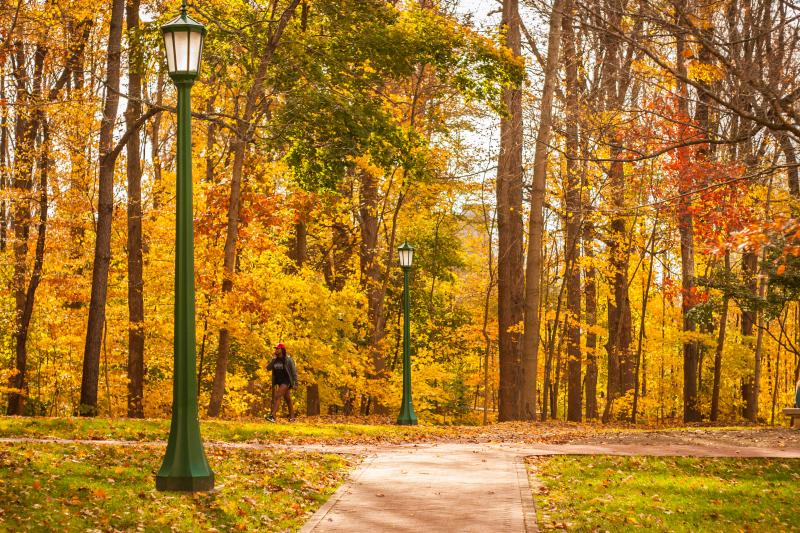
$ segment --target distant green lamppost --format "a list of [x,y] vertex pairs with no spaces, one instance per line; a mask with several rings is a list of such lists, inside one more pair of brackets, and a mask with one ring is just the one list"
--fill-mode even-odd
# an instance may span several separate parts
[[410,332],[409,303],[410,298],[408,282],[409,278],[409,272],[412,265],[414,249],[405,241],[398,249],[400,266],[402,267],[404,278],[403,303],[404,324],[403,333],[403,388],[401,409],[397,421],[397,425],[417,425],[417,418],[413,406],[411,386],[410,345]]
[[194,267],[192,188],[191,113],[191,88],[198,75],[206,28],[186,14],[186,0],[183,0],[180,15],[161,28],[164,39],[169,74],[177,88],[177,189],[174,332],[174,366],[173,401],[170,433],[166,453],[156,479],[156,489],[163,490],[197,492],[211,490],[214,486],[214,475],[207,462],[200,433],[197,400],[196,359]]

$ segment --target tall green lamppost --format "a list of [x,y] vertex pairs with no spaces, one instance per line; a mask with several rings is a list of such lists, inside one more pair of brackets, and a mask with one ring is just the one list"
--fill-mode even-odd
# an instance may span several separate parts
[[198,75],[206,28],[187,15],[184,0],[179,15],[161,28],[164,39],[169,74],[177,88],[177,159],[175,293],[174,324],[174,368],[173,401],[170,433],[165,457],[156,478],[156,489],[161,490],[199,492],[212,490],[214,486],[214,475],[209,466],[204,451],[200,432],[197,401],[194,273],[191,128],[191,88]]
[[409,272],[412,265],[414,249],[405,241],[398,249],[400,266],[402,267],[404,278],[403,303],[404,324],[403,333],[403,388],[401,409],[397,421],[397,425],[417,425],[417,418],[413,406],[411,387],[410,349],[409,288],[408,284],[409,276]]

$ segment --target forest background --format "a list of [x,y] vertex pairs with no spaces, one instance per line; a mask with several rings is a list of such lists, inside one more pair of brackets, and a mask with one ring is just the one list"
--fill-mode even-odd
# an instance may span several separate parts
[[[749,420],[775,423],[775,409],[791,403],[800,364],[798,177],[798,6],[778,0],[644,2],[633,0],[491,2],[348,0],[214,0],[189,4],[189,13],[208,27],[201,75],[192,92],[198,367],[201,412],[211,417],[262,416],[270,382],[265,367],[273,344],[284,341],[300,368],[299,401],[310,414],[383,414],[396,412],[400,402],[402,276],[395,249],[407,239],[416,249],[411,279],[412,359],[415,406],[421,420],[439,424],[546,418],[649,421]],[[165,417],[171,406],[175,201],[175,94],[164,64],[159,26],[179,12],[176,1],[116,0],[100,5],[81,0],[16,1],[0,3],[0,381],[7,414]]]

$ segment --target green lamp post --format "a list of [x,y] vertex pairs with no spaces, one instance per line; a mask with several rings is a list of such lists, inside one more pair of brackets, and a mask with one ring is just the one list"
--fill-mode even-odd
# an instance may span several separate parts
[[197,400],[194,273],[191,138],[191,88],[198,75],[206,28],[187,15],[185,0],[179,15],[161,28],[164,39],[169,74],[177,88],[177,115],[176,230],[173,403],[170,433],[166,453],[156,479],[156,489],[163,490],[197,492],[211,490],[214,486],[214,475],[207,462],[200,433]]
[[408,281],[409,277],[409,271],[412,265],[414,249],[405,241],[398,249],[400,265],[403,271],[404,279],[403,304],[404,323],[403,334],[403,388],[401,409],[397,421],[397,425],[417,425],[417,418],[413,406],[411,387],[410,344],[409,291]]

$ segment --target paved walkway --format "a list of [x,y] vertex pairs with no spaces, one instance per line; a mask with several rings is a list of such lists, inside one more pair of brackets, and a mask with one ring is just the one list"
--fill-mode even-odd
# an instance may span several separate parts
[[437,532],[513,532],[536,531],[532,497],[522,456],[496,447],[483,447],[472,445],[440,444],[382,450],[369,456],[339,491],[314,515],[301,532],[402,532],[414,531]]
[[[427,533],[450,532],[537,532],[533,498],[524,464],[524,457],[539,455],[575,454],[723,457],[765,457],[800,458],[800,440],[790,442],[784,447],[734,446],[707,439],[690,444],[596,444],[440,443],[372,446],[368,445],[283,445],[206,442],[206,446],[251,449],[286,449],[357,455],[366,457],[346,483],[314,514],[301,531],[305,533],[346,532],[350,533],[423,531]],[[148,442],[14,438],[0,438],[0,442],[50,442],[113,445],[166,446],[164,441]]]
[[350,532],[354,533],[376,531],[401,532],[537,532],[534,503],[524,464],[524,457],[537,455],[578,454],[732,457],[783,457],[800,458],[800,448],[731,447],[711,443],[707,446],[669,445],[543,445],[505,444],[453,444],[377,447],[350,478],[306,524],[300,533]]

